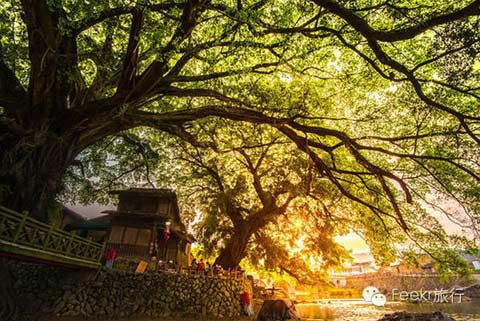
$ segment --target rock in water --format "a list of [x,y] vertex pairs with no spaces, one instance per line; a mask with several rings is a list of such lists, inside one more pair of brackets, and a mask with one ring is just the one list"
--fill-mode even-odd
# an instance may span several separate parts
[[464,293],[465,293],[466,296],[472,298],[480,298],[480,283],[479,285],[478,283],[466,288]]
[[445,313],[439,311],[431,313],[418,313],[398,312],[391,314],[387,314],[382,318],[377,321],[456,321]]
[[288,300],[265,300],[258,314],[257,321],[274,321],[278,320],[282,321],[287,320],[300,320],[299,316],[296,310],[294,303]]

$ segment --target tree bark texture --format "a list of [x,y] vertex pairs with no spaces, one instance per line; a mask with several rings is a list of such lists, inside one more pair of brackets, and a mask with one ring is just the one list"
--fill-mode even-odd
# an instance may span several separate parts
[[3,151],[0,155],[0,201],[2,205],[18,211],[28,211],[31,216],[43,221],[47,221],[47,206],[60,191],[62,178],[67,168],[75,158],[75,142],[67,137],[55,137],[47,132],[37,132],[32,135],[6,141],[0,141],[0,147]]
[[13,283],[13,278],[10,272],[9,268],[4,259],[0,259],[0,320],[14,320],[17,314],[16,301],[16,297],[14,288]]
[[225,247],[221,250],[219,255],[216,259],[214,263],[219,265],[225,269],[238,267],[241,261],[245,256],[249,240],[253,233],[249,231],[249,229],[245,227],[241,229],[235,230],[231,237],[227,241]]

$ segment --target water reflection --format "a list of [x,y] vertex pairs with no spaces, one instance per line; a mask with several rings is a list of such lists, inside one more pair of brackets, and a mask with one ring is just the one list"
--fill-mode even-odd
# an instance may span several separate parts
[[360,300],[325,300],[311,303],[301,303],[296,305],[297,310],[303,319],[329,321],[372,321],[377,320],[385,314],[398,311],[419,312],[427,312],[442,311],[447,313],[458,321],[480,321],[480,301],[475,301],[456,304],[414,304],[395,302],[389,302],[383,307],[377,307]]

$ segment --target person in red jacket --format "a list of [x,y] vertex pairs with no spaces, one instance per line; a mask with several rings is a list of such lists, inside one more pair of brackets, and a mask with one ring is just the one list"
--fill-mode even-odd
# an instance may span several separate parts
[[105,266],[108,268],[112,268],[113,266],[114,261],[117,257],[118,255],[118,251],[115,247],[112,247],[108,248],[105,255],[105,259],[106,261]]
[[245,312],[248,316],[252,316],[253,314],[253,309],[249,292],[245,290],[242,294],[241,297],[242,306],[243,306]]

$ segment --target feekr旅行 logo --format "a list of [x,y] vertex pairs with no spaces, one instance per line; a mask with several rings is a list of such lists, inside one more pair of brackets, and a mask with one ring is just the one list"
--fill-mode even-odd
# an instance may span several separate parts
[[378,288],[371,286],[367,286],[369,287],[364,288],[362,292],[362,294],[364,301],[372,304],[376,306],[384,306],[387,300],[386,296],[378,290]]

